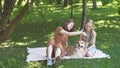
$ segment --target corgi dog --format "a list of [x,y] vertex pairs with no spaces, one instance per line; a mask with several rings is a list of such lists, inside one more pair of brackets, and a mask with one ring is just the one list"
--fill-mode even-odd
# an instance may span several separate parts
[[81,58],[86,56],[87,50],[86,46],[86,42],[84,41],[79,41],[76,45],[76,51],[74,51],[74,56]]
[[86,42],[84,41],[78,41],[76,45],[72,46],[67,46],[63,47],[65,48],[65,54],[68,56],[74,55],[74,56],[82,58],[81,57],[87,56],[86,55],[87,51],[86,46]]

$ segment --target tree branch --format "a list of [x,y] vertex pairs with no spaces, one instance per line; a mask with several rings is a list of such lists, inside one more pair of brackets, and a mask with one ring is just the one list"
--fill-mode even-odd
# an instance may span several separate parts
[[3,37],[1,38],[3,39],[0,38],[0,43],[5,41],[12,33],[14,30],[16,26],[25,15],[28,11],[30,6],[32,5],[34,0],[29,1],[29,0],[27,2],[19,14],[17,15],[16,16],[11,22],[10,24],[5,31],[4,31],[2,36],[1,35],[0,37]]
[[6,28],[4,28],[6,24],[6,23],[9,19],[10,13],[12,12],[14,5],[16,1],[17,0],[5,0],[4,3],[4,7],[3,12],[1,16],[0,23],[0,32]]
[[[11,22],[10,26],[12,26],[12,27],[17,25],[26,14],[29,10],[29,8],[33,3],[34,0],[31,0],[31,2],[29,2],[30,0],[27,1],[27,2],[19,14],[17,15],[16,16]],[[9,28],[9,27],[8,26],[8,28]]]

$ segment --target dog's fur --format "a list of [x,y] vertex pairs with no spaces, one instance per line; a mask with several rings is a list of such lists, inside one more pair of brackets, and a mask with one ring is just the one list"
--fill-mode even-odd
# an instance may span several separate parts
[[72,55],[73,55],[76,50],[76,47],[78,46],[67,46],[69,45],[65,46],[64,47],[65,51],[64,49],[65,55],[69,56]]
[[76,50],[74,53],[75,56],[78,57],[82,57],[86,56],[87,51],[86,46],[86,42],[84,41],[79,41],[77,45]]
[[86,46],[86,42],[84,41],[80,41],[78,42],[77,43],[77,44],[73,46],[65,46],[65,51],[68,56],[73,55],[77,57],[84,57],[85,56],[87,51]]

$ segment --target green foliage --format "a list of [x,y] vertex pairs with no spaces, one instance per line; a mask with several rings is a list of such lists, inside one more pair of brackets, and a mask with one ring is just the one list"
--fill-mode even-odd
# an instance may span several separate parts
[[43,0],[42,2],[45,4],[52,4],[56,3],[56,0]]
[[80,0],[72,0],[75,2],[73,3],[78,3],[82,1]]
[[108,4],[108,3],[117,2],[117,6],[116,6],[118,9],[118,13],[120,16],[120,0],[101,0],[102,2],[103,7],[104,6]]
[[114,1],[112,0],[101,0],[102,2],[103,7],[104,6],[109,3],[112,3]]
[[119,4],[120,4],[120,0],[116,0]]
[[24,0],[20,0],[17,2],[17,6],[20,7],[23,1]]
[[120,16],[120,5],[118,8],[118,13]]
[[41,0],[35,0],[34,2],[37,7],[38,5],[39,7]]
[[116,0],[117,1],[118,11],[119,16],[120,14],[120,0]]
[[[27,21],[25,20],[22,21],[16,28],[14,32],[10,38],[4,43],[0,46],[0,68],[53,68],[51,67],[47,67],[46,65],[46,61],[28,62],[26,62],[27,55],[28,55],[27,51],[27,47],[43,47],[47,46],[47,41],[50,37],[54,35],[54,32],[57,26],[62,26],[65,20],[69,18],[70,17],[69,6],[63,9],[60,5],[47,5],[43,4],[36,7],[34,6],[29,10],[35,10],[30,12],[33,14],[29,16],[32,16]],[[88,19],[93,19],[93,20],[95,24],[95,31],[97,32],[96,47],[106,53],[110,55],[112,57],[109,59],[104,58],[98,59],[90,59],[92,60],[86,59],[79,59],[63,60],[61,64],[58,68],[118,68],[120,67],[119,62],[120,64],[120,49],[119,51],[120,47],[120,39],[119,41],[120,35],[120,17],[117,13],[117,10],[113,5],[105,6],[104,7],[100,5],[98,7],[100,8],[93,10],[92,8],[91,10],[91,5],[88,5],[87,15]],[[74,9],[74,17],[75,25],[75,30],[78,30],[80,26],[81,18],[81,4],[77,4]],[[75,42],[79,40],[79,36],[73,36],[75,37],[70,37],[68,42],[70,46],[71,45],[74,45]],[[44,17],[46,21],[43,20],[43,16]]]

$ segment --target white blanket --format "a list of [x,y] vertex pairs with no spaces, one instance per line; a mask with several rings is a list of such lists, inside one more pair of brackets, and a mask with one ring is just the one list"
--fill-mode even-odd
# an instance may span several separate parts
[[[27,51],[28,53],[26,61],[28,62],[32,61],[45,60],[47,59],[46,54],[46,47],[40,47],[38,48],[27,48]],[[99,50],[97,50],[95,55],[92,57],[83,57],[83,59],[89,59],[100,58],[109,58],[111,57],[107,54],[106,54]],[[65,56],[61,58],[63,59],[82,59],[81,57],[77,57],[73,55],[71,56]]]

